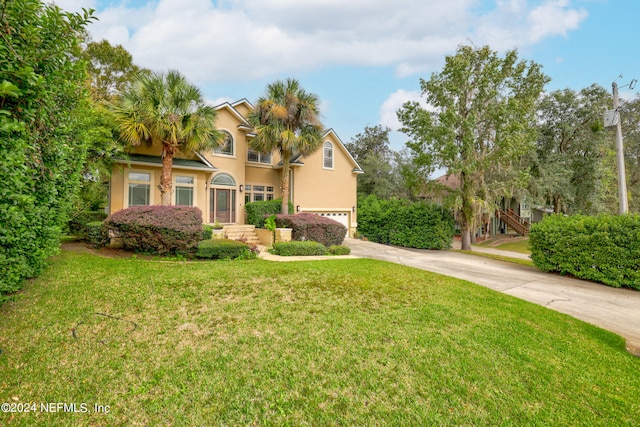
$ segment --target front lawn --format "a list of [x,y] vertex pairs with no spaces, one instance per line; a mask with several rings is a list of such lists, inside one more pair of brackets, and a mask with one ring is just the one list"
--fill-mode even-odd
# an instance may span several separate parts
[[[559,313],[466,282],[402,266],[370,260],[341,260],[280,263],[261,261],[190,262],[102,258],[88,253],[62,252],[42,277],[27,284],[17,300],[0,307],[0,402],[37,403],[37,413],[0,413],[0,424],[12,426],[253,425],[635,425],[640,418],[640,360],[625,352],[622,338]],[[40,405],[61,402],[88,409],[88,413],[43,413]],[[95,413],[95,404],[110,408],[108,413]]]

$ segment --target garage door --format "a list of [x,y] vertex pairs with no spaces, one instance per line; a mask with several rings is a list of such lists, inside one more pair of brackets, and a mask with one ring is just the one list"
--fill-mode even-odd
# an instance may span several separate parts
[[318,215],[326,217],[336,221],[344,225],[347,229],[346,236],[348,236],[349,224],[349,213],[347,212],[314,212]]

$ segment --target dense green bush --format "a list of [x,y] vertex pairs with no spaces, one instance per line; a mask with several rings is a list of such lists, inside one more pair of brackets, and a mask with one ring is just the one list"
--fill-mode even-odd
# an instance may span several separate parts
[[531,249],[531,257],[535,265],[543,271],[553,271],[574,276],[582,279],[596,281],[615,287],[625,287],[640,289],[640,215],[615,215],[587,216],[578,215],[565,217],[560,215],[553,215],[544,218],[541,222],[532,225],[529,241]]
[[381,243],[407,247],[426,249],[445,249],[450,247],[455,233],[455,222],[452,214],[447,210],[439,206],[422,202],[414,202],[400,199],[388,200],[380,199],[372,195],[360,201],[358,208],[358,233],[372,241]]
[[347,230],[345,226],[329,218],[309,213],[301,213],[294,215],[283,215],[281,214],[276,216],[276,223],[279,228],[292,228],[292,240],[299,241],[306,241],[308,240],[318,242],[327,247],[334,245],[341,245],[344,240]]
[[93,246],[93,247],[98,248],[105,246],[109,241],[109,235],[108,230],[104,223],[100,221],[96,221],[94,222],[90,222],[85,225],[85,230],[86,238],[87,242]]
[[46,259],[59,251],[61,232],[68,220],[68,214],[78,189],[87,150],[87,120],[92,114],[85,85],[86,79],[85,64],[78,60],[85,28],[91,19],[90,13],[76,14],[64,12],[55,5],[36,0],[10,0],[1,2],[0,25],[0,135],[0,195],[0,301],[4,294],[18,291],[25,278],[38,276],[46,264]]
[[327,255],[328,252],[326,247],[321,243],[313,241],[292,241],[288,242],[281,242],[275,243],[270,251],[273,254],[283,256],[314,256]]
[[217,239],[213,240],[206,240],[202,241],[198,244],[198,248],[196,254],[197,258],[210,259],[231,259],[244,258],[242,259],[253,258],[252,253],[248,245],[240,241],[225,239]]
[[86,211],[84,212],[76,212],[70,215],[70,218],[67,224],[67,230],[69,234],[74,235],[81,237],[85,235],[86,231],[86,227],[89,223],[96,222],[101,222],[105,220],[108,216],[105,212],[101,211]]
[[328,248],[328,253],[331,255],[349,255],[350,253],[350,248],[345,246],[339,245],[333,245]]
[[[250,202],[245,205],[246,219],[246,223],[255,225],[258,228],[264,228],[264,223],[266,218],[272,215],[281,214],[282,201],[280,198],[275,200]],[[293,205],[289,202],[289,214],[293,213]]]
[[201,212],[197,207],[175,206],[135,206],[117,212],[109,216],[105,221],[105,225],[117,238],[121,239],[122,244],[125,249],[140,252],[163,254],[170,253],[185,254],[195,250],[202,238],[202,219]]
[[213,235],[213,226],[206,224],[204,224],[203,227],[201,240],[208,240],[212,239]]

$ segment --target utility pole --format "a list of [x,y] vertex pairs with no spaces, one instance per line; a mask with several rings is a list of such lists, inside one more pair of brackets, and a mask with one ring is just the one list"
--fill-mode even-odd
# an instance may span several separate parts
[[619,213],[622,215],[628,212],[627,192],[626,181],[625,163],[624,159],[623,142],[621,125],[621,121],[618,109],[619,108],[618,89],[618,85],[614,82],[612,83],[613,97],[613,111],[616,116],[616,145],[617,157],[618,179],[619,201]]

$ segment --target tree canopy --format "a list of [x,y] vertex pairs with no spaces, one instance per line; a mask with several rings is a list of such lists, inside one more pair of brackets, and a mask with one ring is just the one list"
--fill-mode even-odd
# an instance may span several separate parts
[[475,227],[475,221],[483,206],[494,204],[497,198],[510,195],[518,188],[525,188],[529,170],[522,160],[533,148],[536,137],[535,119],[536,102],[548,79],[542,72],[540,66],[533,62],[520,61],[515,50],[507,52],[503,58],[486,46],[479,48],[460,46],[455,55],[447,57],[443,71],[431,75],[430,80],[420,80],[422,92],[429,109],[416,102],[407,102],[397,114],[403,126],[402,131],[412,138],[407,144],[416,155],[416,161],[423,166],[445,168],[448,174],[459,176],[461,185],[458,193],[460,200],[459,212],[462,225],[464,249],[470,249],[471,229]]
[[216,109],[206,104],[199,89],[190,83],[178,72],[173,70],[166,73],[154,73],[140,76],[111,107],[120,130],[120,135],[125,142],[134,146],[144,143],[161,146],[162,172],[160,181],[161,205],[171,205],[171,200],[173,159],[178,152],[189,154],[202,150],[211,150],[221,142],[223,135],[215,128]]
[[322,145],[322,138],[323,126],[319,119],[319,98],[315,94],[305,91],[297,80],[291,78],[284,81],[279,80],[268,85],[265,95],[259,98],[248,118],[255,131],[256,136],[248,142],[253,150],[265,153],[276,151],[280,153],[282,160],[281,190],[282,194],[282,212],[288,212],[289,194],[289,173],[291,158],[296,155],[309,155],[318,150]]

